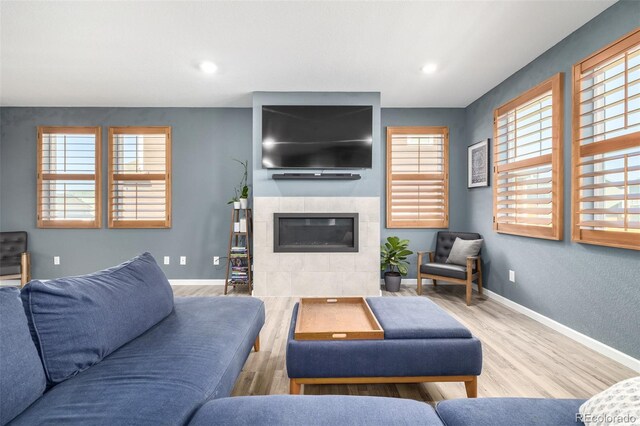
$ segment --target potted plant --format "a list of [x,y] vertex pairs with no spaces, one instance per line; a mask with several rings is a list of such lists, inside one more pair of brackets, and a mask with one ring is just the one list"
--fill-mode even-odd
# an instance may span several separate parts
[[236,188],[234,188],[235,196],[230,199],[227,204],[233,204],[234,209],[239,209],[241,208],[239,199],[238,194],[238,189]]
[[240,194],[239,199],[241,209],[245,209],[248,208],[248,198],[249,194],[248,179],[248,160],[242,161],[236,159],[233,160],[237,162],[243,166],[244,170],[242,179],[239,186],[240,190]]
[[406,275],[409,264],[406,260],[409,255],[414,253],[408,249],[409,240],[400,240],[400,237],[392,236],[387,238],[386,244],[381,245],[381,270],[386,272],[384,273],[385,289],[388,291],[395,292],[399,291],[402,277]]

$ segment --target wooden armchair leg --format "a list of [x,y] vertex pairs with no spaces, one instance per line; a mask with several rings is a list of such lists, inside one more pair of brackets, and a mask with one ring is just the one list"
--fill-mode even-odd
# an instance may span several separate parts
[[477,262],[477,270],[478,276],[477,280],[478,284],[478,291],[481,296],[483,293],[483,284],[482,267],[482,263],[480,259],[478,259]]
[[417,278],[417,294],[420,295],[422,294],[422,277],[420,273],[418,273]]
[[31,280],[30,265],[30,253],[26,252],[21,254],[21,287],[22,287]]

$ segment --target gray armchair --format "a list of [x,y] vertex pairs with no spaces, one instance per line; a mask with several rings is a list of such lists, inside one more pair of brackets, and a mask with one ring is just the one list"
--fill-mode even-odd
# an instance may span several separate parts
[[18,232],[0,232],[0,279],[20,279],[22,287],[31,279],[30,268],[30,256],[27,250],[27,233],[23,231]]
[[[472,291],[472,284],[474,280],[477,281],[479,295],[483,293],[482,280],[482,261],[479,253],[477,256],[467,258],[466,266],[447,263],[446,262],[454,242],[457,237],[465,240],[474,240],[483,238],[477,233],[453,232],[448,232],[440,231],[437,235],[436,248],[435,252],[431,251],[418,252],[417,291],[418,295],[422,293],[422,279],[432,279],[435,287],[437,284],[437,280],[443,280],[449,283],[460,284],[466,284],[466,304],[470,306]],[[424,255],[428,254],[428,262],[424,262]]]

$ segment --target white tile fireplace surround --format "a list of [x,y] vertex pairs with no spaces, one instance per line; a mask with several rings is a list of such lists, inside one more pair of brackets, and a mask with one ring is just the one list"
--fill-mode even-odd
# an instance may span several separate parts
[[[380,296],[380,276],[379,257],[380,235],[380,197],[254,197],[254,296]],[[359,251],[338,253],[290,253],[274,252],[274,213],[359,213]]]

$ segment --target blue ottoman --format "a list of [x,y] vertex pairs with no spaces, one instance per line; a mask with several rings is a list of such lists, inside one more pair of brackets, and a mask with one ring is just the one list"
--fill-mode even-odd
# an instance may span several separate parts
[[429,299],[422,297],[373,297],[366,300],[384,330],[384,340],[294,340],[294,333],[299,305],[294,307],[288,338],[286,358],[291,394],[299,394],[301,384],[413,383],[428,382],[464,382],[468,397],[477,397],[477,376],[481,374],[482,362],[481,343],[461,324]]

